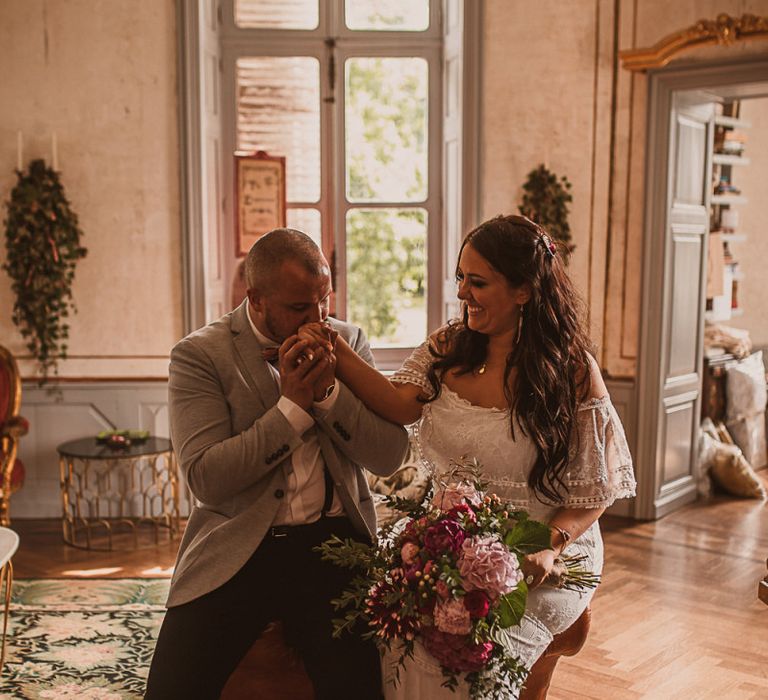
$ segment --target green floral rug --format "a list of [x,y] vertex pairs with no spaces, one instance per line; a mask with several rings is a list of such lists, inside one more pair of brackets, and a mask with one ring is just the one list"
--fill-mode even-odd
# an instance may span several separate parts
[[120,700],[142,698],[149,666],[164,611],[169,581],[164,579],[106,579],[96,580],[41,579],[14,581],[6,647],[6,660],[0,681],[0,699],[51,700]]

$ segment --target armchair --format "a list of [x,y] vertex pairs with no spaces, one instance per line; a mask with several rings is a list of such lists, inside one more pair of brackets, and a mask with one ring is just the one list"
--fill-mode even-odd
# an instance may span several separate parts
[[28,432],[29,423],[19,413],[21,401],[21,380],[16,361],[7,349],[0,345],[0,517],[0,526],[8,526],[10,522],[9,505],[11,495],[23,485],[25,472],[23,463],[17,457],[19,439]]

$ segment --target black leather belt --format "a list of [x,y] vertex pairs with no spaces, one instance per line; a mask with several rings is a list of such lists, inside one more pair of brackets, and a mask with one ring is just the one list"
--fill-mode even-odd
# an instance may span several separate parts
[[314,522],[306,524],[296,525],[283,525],[273,526],[268,529],[266,535],[273,538],[285,538],[299,536],[319,529],[322,527],[329,530],[333,528],[338,524],[342,522],[348,522],[347,516],[331,517],[322,516],[321,518]]

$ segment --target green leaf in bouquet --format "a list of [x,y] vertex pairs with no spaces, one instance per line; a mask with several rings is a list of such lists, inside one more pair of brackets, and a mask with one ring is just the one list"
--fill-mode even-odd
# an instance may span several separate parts
[[384,501],[389,509],[400,512],[409,516],[414,519],[418,519],[427,513],[427,508],[424,506],[428,499],[417,500],[399,496],[395,494],[385,496]]
[[519,624],[525,611],[528,589],[524,581],[521,581],[515,590],[505,595],[500,597],[497,613],[499,617],[499,627],[506,628]]
[[381,562],[377,562],[377,550],[373,545],[349,539],[342,539],[335,535],[314,548],[314,550],[319,552],[323,560],[328,561],[347,569],[369,569]]
[[504,539],[505,544],[512,550],[521,554],[528,554],[537,552],[550,547],[551,541],[551,533],[549,528],[545,524],[527,518],[520,518],[514,527],[505,534]]

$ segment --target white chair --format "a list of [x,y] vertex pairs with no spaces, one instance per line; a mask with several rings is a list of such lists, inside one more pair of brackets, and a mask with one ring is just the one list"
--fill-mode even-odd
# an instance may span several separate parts
[[6,649],[6,636],[12,588],[13,576],[12,557],[17,550],[19,543],[19,536],[12,530],[5,527],[0,527],[0,590],[4,595],[4,613],[2,635],[2,643],[0,653],[0,673],[4,664]]

